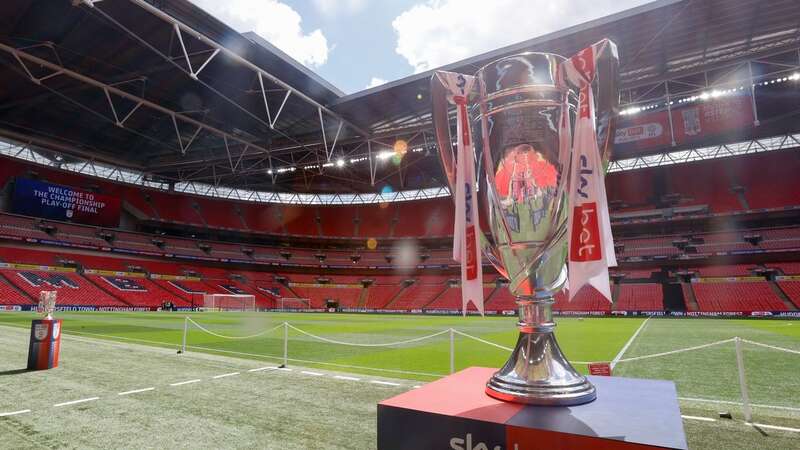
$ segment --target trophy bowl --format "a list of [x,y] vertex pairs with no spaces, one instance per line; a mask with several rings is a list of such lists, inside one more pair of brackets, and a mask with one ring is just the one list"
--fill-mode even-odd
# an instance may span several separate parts
[[[567,283],[568,170],[570,163],[571,133],[563,127],[569,127],[575,114],[578,90],[559,76],[559,67],[566,59],[558,55],[545,53],[524,53],[503,58],[486,65],[476,72],[474,87],[470,93],[469,120],[474,137],[475,161],[465,161],[475,166],[480,222],[480,245],[484,255],[509,282],[508,289],[517,298],[519,338],[509,360],[487,383],[485,393],[500,400],[539,405],[574,405],[590,402],[596,398],[596,388],[568,362],[555,339],[552,311],[555,296]],[[444,76],[438,71],[432,78],[431,88],[433,119],[441,162],[453,192],[457,163],[453,145],[454,137],[448,108],[451,101]],[[603,65],[609,76],[597,77],[607,85],[597,91],[606,90],[599,102],[601,154],[608,154],[608,137],[611,132],[611,113],[616,107],[613,92],[616,50],[605,55],[612,63]]]

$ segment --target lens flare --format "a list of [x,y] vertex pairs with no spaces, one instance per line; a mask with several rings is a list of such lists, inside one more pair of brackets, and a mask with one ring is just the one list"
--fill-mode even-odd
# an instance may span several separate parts
[[393,148],[395,153],[401,155],[401,156],[405,154],[408,150],[408,144],[405,140],[401,139],[398,139],[394,144]]

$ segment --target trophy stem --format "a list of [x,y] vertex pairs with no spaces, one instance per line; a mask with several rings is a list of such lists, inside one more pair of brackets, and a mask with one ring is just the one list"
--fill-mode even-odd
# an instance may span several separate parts
[[520,334],[515,348],[506,364],[487,381],[486,394],[503,401],[550,406],[560,405],[564,406],[581,404],[593,401],[596,397],[595,387],[572,367],[560,350],[554,334],[555,324],[552,319],[552,310],[553,298],[517,297]]

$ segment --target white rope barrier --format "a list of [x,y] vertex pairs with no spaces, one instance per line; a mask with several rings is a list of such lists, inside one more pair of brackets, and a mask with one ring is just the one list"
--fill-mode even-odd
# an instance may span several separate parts
[[513,349],[488,341],[482,339],[454,329],[453,330],[454,333],[467,338],[498,348],[504,350],[509,351],[513,351]]
[[617,362],[626,362],[646,359],[664,356],[697,350],[714,346],[735,341],[735,338],[731,338],[729,339],[723,340],[702,345],[691,347],[666,352],[621,359]]
[[784,348],[761,343],[752,341],[745,339],[741,339],[741,341],[750,344],[779,351],[796,354],[800,355],[800,351],[789,349]]
[[[319,336],[308,332],[286,322],[264,331],[248,336],[226,336],[211,331],[196,322],[192,319],[187,317],[188,320],[201,330],[211,335],[225,339],[239,340],[255,338],[269,333],[285,326],[313,339],[332,344],[359,347],[389,347],[405,345],[434,338],[450,332],[469,339],[506,351],[513,351],[513,349],[469,334],[455,329],[449,329],[428,335],[400,341],[385,343],[359,343],[340,341]],[[635,361],[672,355],[711,347],[727,343],[734,342],[737,338],[731,338],[706,344],[658,353],[627,358],[619,359],[617,363]],[[800,351],[761,343],[741,338],[742,342],[761,347],[794,354],[800,354]],[[590,364],[590,361],[570,361],[574,364]]]
[[[340,368],[355,369],[386,373],[392,373],[414,375],[423,376],[431,378],[438,378],[446,376],[448,374],[410,371],[396,369],[378,368],[356,365],[352,365],[311,360],[292,358],[288,358],[288,361],[307,364],[328,366]],[[220,353],[246,356],[266,359],[283,360],[283,356],[278,356],[262,354],[243,352],[221,349],[192,345],[186,347],[216,353]]]
[[[468,334],[454,329],[453,330],[454,333],[467,338],[474,340],[478,342],[498,348],[504,350],[509,351],[513,351],[513,348],[503,346]],[[591,362],[585,361],[569,361],[570,363],[575,364],[579,364],[586,365],[591,364]]]
[[216,333],[209,330],[204,327],[192,319],[188,317],[186,319],[200,329],[205,332],[216,337],[233,340],[237,340],[250,339],[261,336],[276,330],[284,326],[284,324],[278,325],[272,328],[255,334],[247,336],[227,336]]
[[411,339],[389,343],[373,344],[355,343],[339,341],[334,340],[315,335],[307,332],[287,323],[286,325],[290,328],[302,334],[321,341],[333,344],[362,347],[382,347],[397,346],[421,341],[429,339],[448,333],[451,330],[445,330],[429,335]]

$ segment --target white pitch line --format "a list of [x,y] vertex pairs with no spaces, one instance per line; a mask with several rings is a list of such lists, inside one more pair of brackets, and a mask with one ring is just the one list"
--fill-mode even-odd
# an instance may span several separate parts
[[0,413],[0,417],[4,417],[11,416],[28,413],[32,411],[29,409],[24,409],[26,410],[21,410],[17,411]]
[[370,383],[382,385],[393,386],[401,386],[401,384],[392,382],[381,381],[377,380],[371,380]]
[[259,368],[249,369],[248,372],[256,372],[263,371],[271,369],[276,369],[273,367],[263,367]]
[[420,385],[416,385],[412,386],[413,389],[417,389],[421,387]]
[[321,376],[324,374],[315,372],[307,371],[301,371],[302,375],[303,374],[314,376]]
[[290,372],[293,370],[290,368],[284,367],[280,367],[282,368],[278,368],[279,371]]
[[613,369],[636,338],[640,333],[651,318],[652,317],[648,317],[640,326],[626,343],[620,351],[610,363],[611,368]]
[[[740,406],[743,404],[740,402],[731,401],[708,399],[697,398],[687,397],[678,397],[679,400],[696,402],[703,403],[710,403],[736,405]],[[800,411],[800,408],[790,407],[785,406],[771,405],[759,404],[751,403],[750,406],[755,407],[769,409],[773,409],[793,411]]]
[[156,390],[155,389],[154,387],[147,387],[149,388],[145,388],[127,391],[118,393],[117,395],[119,396],[123,396],[138,393],[150,391]]
[[174,383],[170,384],[170,386],[179,386],[188,384],[195,383],[202,381],[201,379],[191,379],[193,380],[188,380],[186,381]]
[[98,400],[100,398],[98,397],[90,397],[92,398],[87,398],[83,399],[60,403],[54,404],[53,407],[60,407],[72,405],[82,403]]
[[712,418],[700,417],[699,416],[681,415],[682,418],[686,419],[702,421],[711,422],[715,422],[716,420]]
[[231,372],[233,373],[229,373],[213,376],[212,379],[219,379],[234,376],[240,375],[240,372]]
[[353,377],[347,376],[343,376],[337,375],[332,378],[343,380],[354,381],[360,381],[360,378]]
[[771,425],[764,424],[758,423],[746,423],[746,425],[752,426],[783,431],[787,431],[800,433],[800,429],[796,428],[787,427]]

